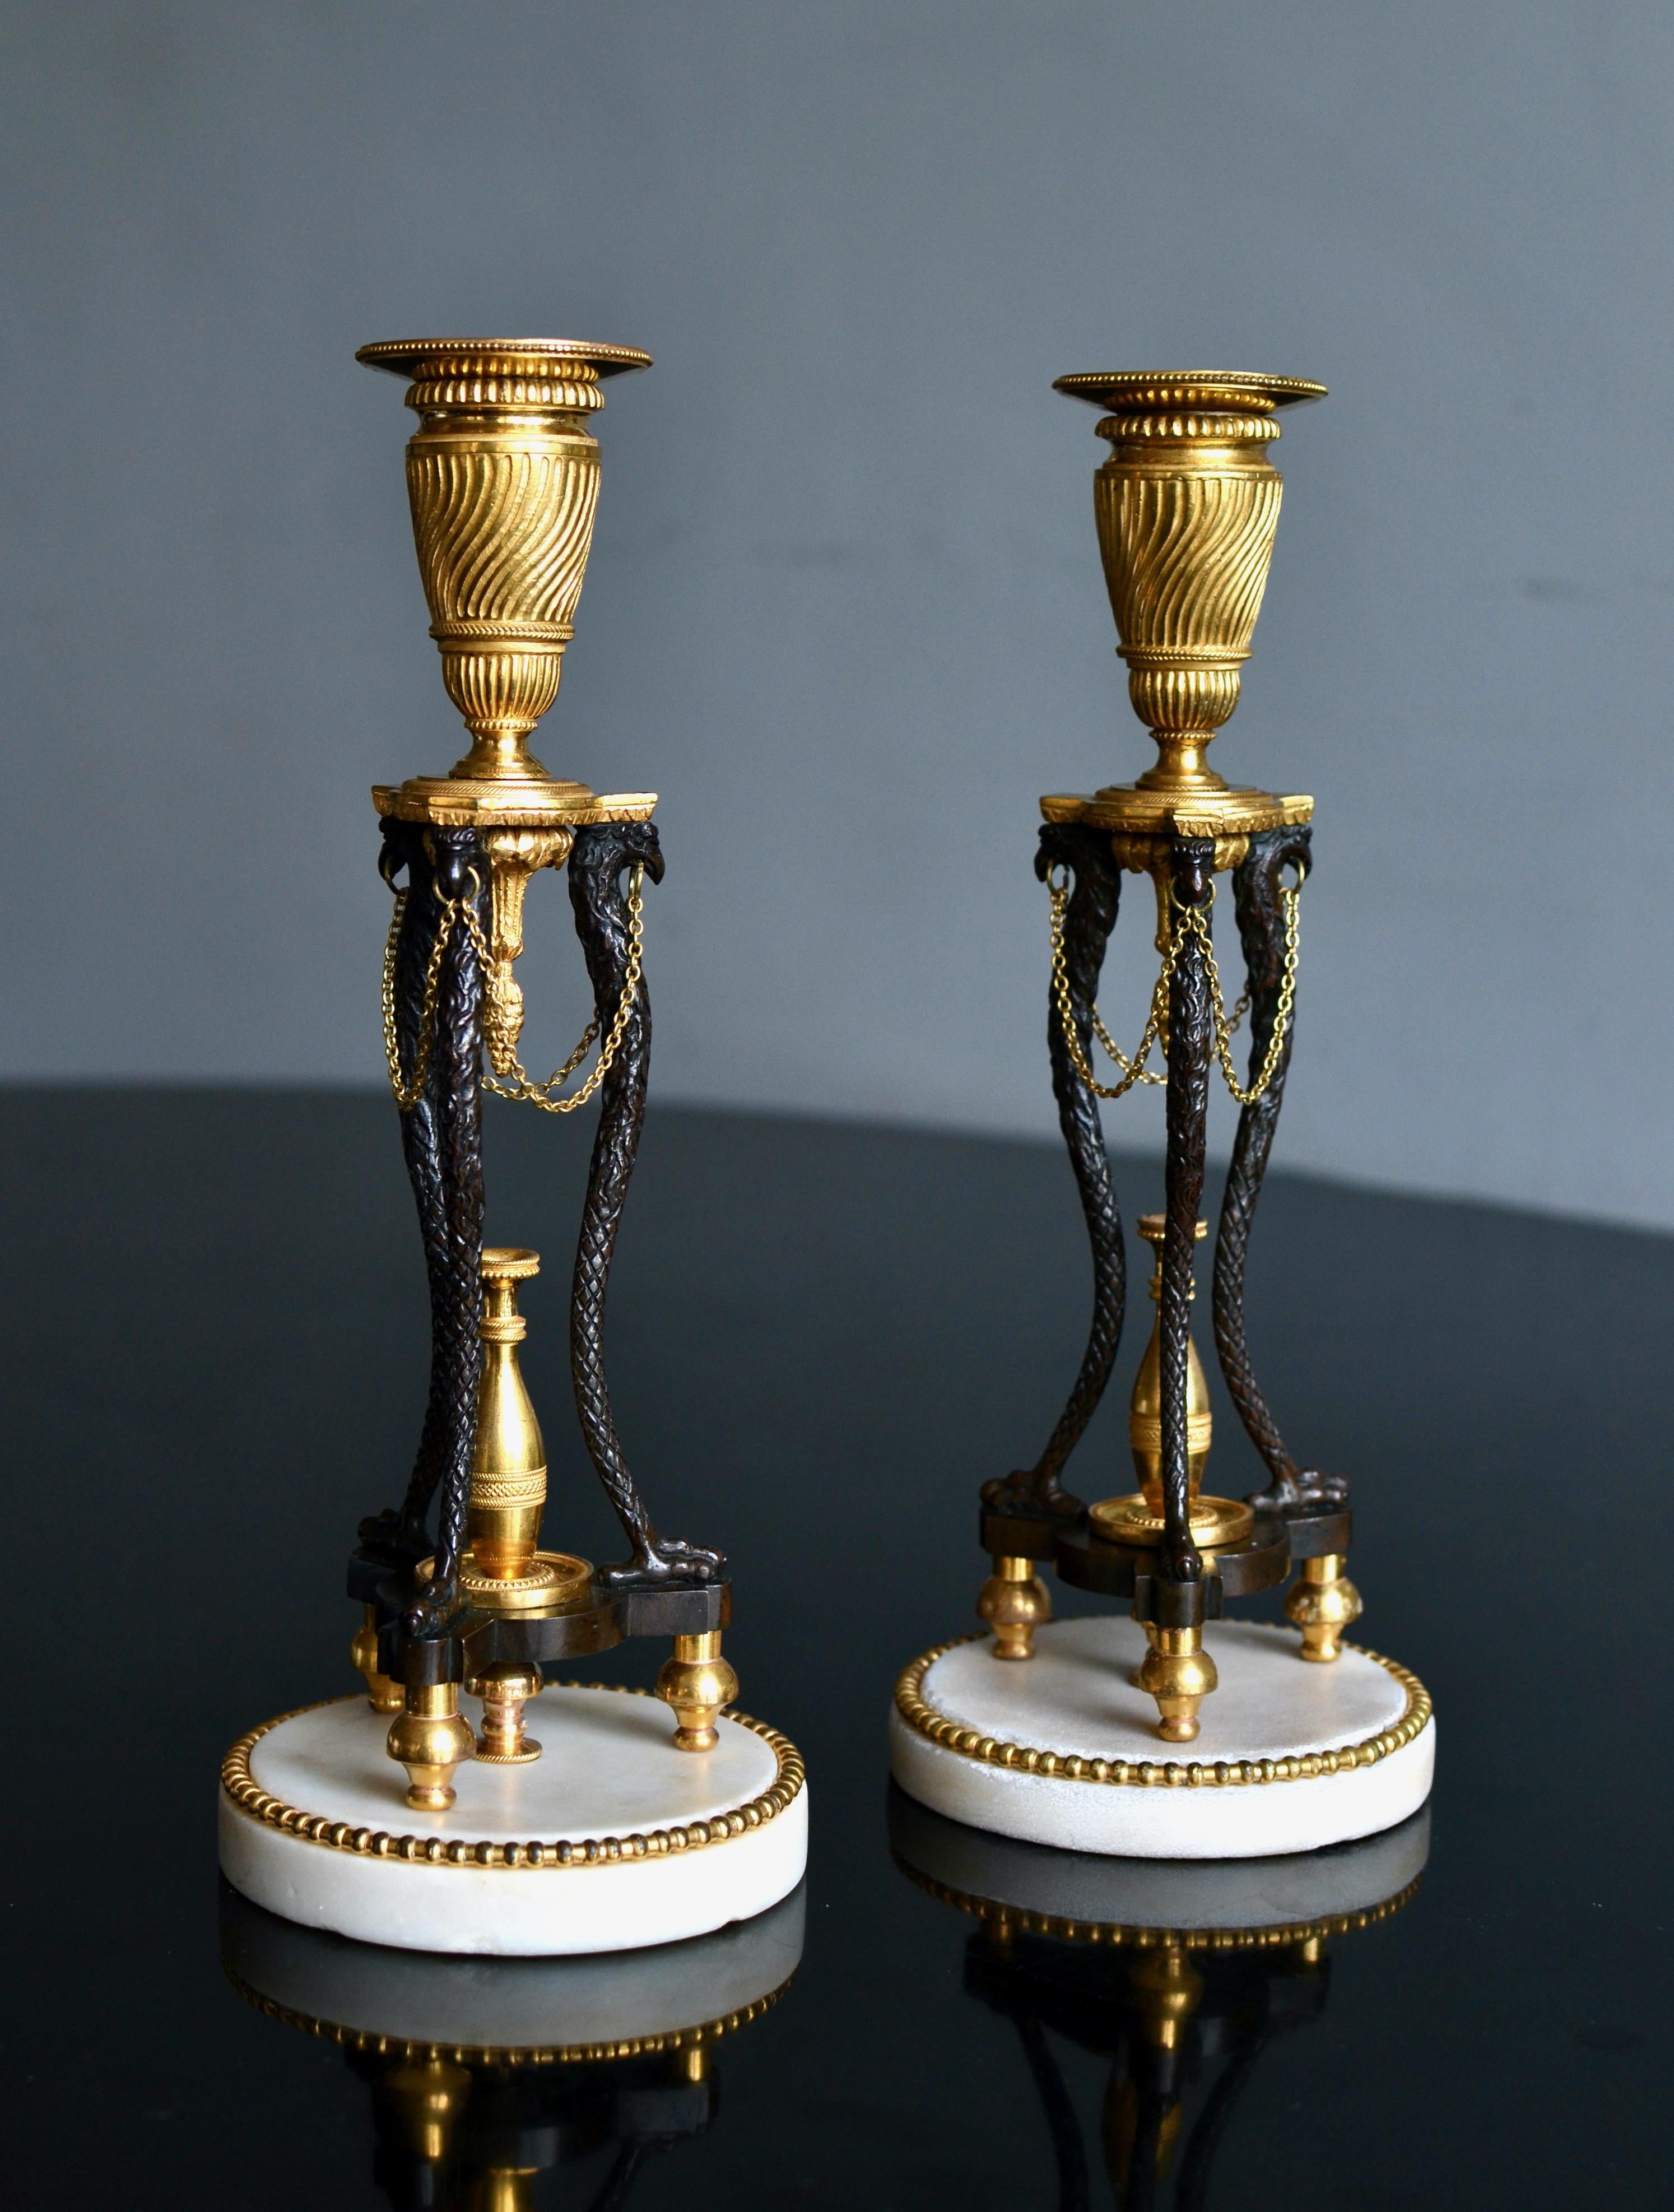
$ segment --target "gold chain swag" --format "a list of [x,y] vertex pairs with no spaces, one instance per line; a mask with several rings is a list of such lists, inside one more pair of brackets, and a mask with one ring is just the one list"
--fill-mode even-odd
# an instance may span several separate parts
[[396,971],[399,934],[409,893],[396,891],[383,963],[381,1000],[385,1047],[391,1090],[400,1112],[411,1112],[423,1092],[434,1043],[436,1007],[441,966],[460,901],[440,901],[440,920],[427,966],[422,1000],[421,1020],[415,1067],[410,1082],[403,1078],[396,1015]]
[[1279,887],[1285,917],[1283,965],[1274,1026],[1259,1074],[1246,1089],[1238,1080],[1232,1056],[1232,1041],[1249,1003],[1247,994],[1241,995],[1228,1017],[1214,954],[1209,917],[1216,890],[1211,881],[1209,899],[1202,908],[1174,903],[1177,919],[1155,985],[1144,1030],[1131,1057],[1123,1053],[1112,1038],[1095,1005],[1089,1008],[1091,1026],[1102,1048],[1122,1072],[1122,1079],[1113,1086],[1099,1083],[1088,1060],[1076,1025],[1064,943],[1064,918],[1070,895],[1068,878],[1049,878],[1052,989],[1057,1012],[1070,1057],[1080,1079],[1099,1098],[1118,1100],[1137,1083],[1163,1085],[1167,1074],[1149,1071],[1147,1062],[1167,1024],[1169,984],[1188,938],[1195,935],[1201,943],[1210,993],[1216,1054],[1228,1090],[1240,1106],[1253,1104],[1264,1095],[1276,1073],[1293,1016],[1299,953],[1299,906],[1301,885]]
[[[392,1093],[401,1112],[410,1112],[422,1094],[434,1046],[436,1009],[442,961],[455,926],[464,926],[486,973],[492,957],[470,898],[440,900],[438,929],[426,969],[415,1065],[410,1079],[403,1079],[395,1014],[395,977],[399,933],[409,894],[397,891],[383,964],[382,1010],[385,1045]],[[634,1010],[642,972],[643,931],[642,865],[633,867],[627,903],[629,919],[629,956],[617,1010],[597,1060],[579,1090],[567,1097],[555,1096],[600,1033],[596,1014],[569,1058],[543,1082],[537,1083],[513,1052],[508,1083],[484,1075],[483,1087],[503,1097],[555,1113],[570,1113],[590,1101],[615,1061]]]

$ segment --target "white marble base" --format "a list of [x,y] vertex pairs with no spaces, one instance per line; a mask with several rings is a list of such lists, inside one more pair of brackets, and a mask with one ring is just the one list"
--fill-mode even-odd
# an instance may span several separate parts
[[[1146,1648],[1143,1628],[1121,1615],[1057,1621],[1037,1632],[1035,1656],[1024,1663],[997,1661],[988,1638],[947,1649],[922,1674],[918,1693],[931,1716],[991,1745],[1037,1754],[1028,1766],[935,1741],[897,1707],[891,1715],[891,1765],[898,1783],[916,1800],[951,1818],[993,1832],[1077,1851],[1147,1858],[1228,1859],[1307,1852],[1392,1827],[1422,1805],[1431,1788],[1435,1728],[1429,1720],[1410,1741],[1374,1759],[1307,1778],[1228,1783],[1213,1779],[1215,1766],[1343,1753],[1398,1725],[1408,1712],[1408,1688],[1379,1661],[1347,1647],[1335,1663],[1318,1666],[1300,1660],[1295,1631],[1227,1620],[1210,1625],[1204,1641],[1218,1668],[1220,1688],[1203,1704],[1200,1736],[1190,1746],[1168,1746],[1155,1736],[1155,1704],[1131,1684]],[[1118,1782],[1062,1771],[1066,1761],[1128,1763],[1131,1778]],[[1052,1756],[1058,1771],[1038,1771],[1044,1756]],[[1192,1784],[1191,1766],[1210,1771]]]
[[[223,1784],[220,1799],[220,1861],[228,1881],[247,1898],[291,1921],[401,1949],[519,1956],[602,1953],[678,1942],[757,1915],[795,1888],[805,1867],[807,1797],[793,1751],[788,1771],[775,1744],[740,1721],[722,1717],[716,1749],[701,1755],[675,1750],[670,1709],[653,1698],[561,1685],[530,1702],[527,1722],[544,1755],[529,1766],[465,1762],[453,1776],[458,1802],[446,1814],[415,1813],[404,1803],[405,1776],[384,1749],[389,1723],[354,1696],[287,1717],[259,1734],[246,1754],[250,1782],[278,1804],[245,1810]],[[756,1800],[792,1774],[798,1785],[784,1808],[764,1819]],[[736,1814],[740,1831],[712,1841],[709,1829]],[[467,1718],[478,1722],[477,1701],[461,1698]]]

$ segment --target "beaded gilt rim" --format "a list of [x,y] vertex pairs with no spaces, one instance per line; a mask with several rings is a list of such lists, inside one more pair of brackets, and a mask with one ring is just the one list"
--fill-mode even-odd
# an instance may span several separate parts
[[[260,1788],[250,1772],[250,1753],[265,1734],[304,1713],[354,1701],[351,1697],[320,1700],[267,1721],[237,1740],[227,1754],[221,1767],[221,1787],[245,1815],[303,1841],[361,1856],[441,1866],[548,1869],[660,1857],[718,1844],[765,1826],[788,1808],[803,1789],[806,1773],[800,1754],[787,1738],[767,1724],[733,1711],[725,1717],[762,1738],[774,1751],[779,1768],[773,1784],[747,1803],[703,1820],[651,1832],[577,1839],[495,1842],[395,1833],[309,1814]],[[652,1692],[623,1685],[571,1682],[549,1686],[610,1691],[616,1694],[651,1698]]]
[[1326,1751],[1273,1759],[1180,1762],[1097,1759],[1050,1752],[995,1739],[937,1714],[921,1695],[922,1680],[930,1668],[948,1651],[983,1638],[980,1634],[951,1638],[916,1658],[902,1672],[895,1686],[895,1705],[904,1721],[918,1733],[939,1746],[988,1765],[1079,1782],[1125,1786],[1236,1786],[1318,1778],[1374,1765],[1413,1741],[1432,1718],[1433,1703],[1421,1681],[1398,1662],[1357,1645],[1343,1644],[1384,1668],[1406,1692],[1406,1708],[1399,1722],[1359,1742]]
[[1422,1870],[1396,1894],[1372,1906],[1266,1928],[1206,1928],[1175,1929],[1065,1917],[1012,1906],[955,1888],[923,1871],[895,1850],[894,1863],[921,1891],[986,1923],[1007,1931],[1116,1948],[1171,1948],[1220,1951],[1239,1951],[1283,1947],[1313,1940],[1325,1940],[1362,1929],[1395,1914],[1409,1903],[1422,1881]]
[[318,2038],[359,2051],[401,2060],[446,2061],[466,2065],[531,2066],[566,2065],[622,2059],[714,2042],[758,2019],[775,2006],[789,1988],[794,1974],[772,1991],[744,2007],[694,2027],[644,2036],[585,2044],[548,2046],[486,2046],[406,2039],[330,2021],[283,2005],[245,1982],[230,1966],[222,1967],[234,1990],[259,2013]]

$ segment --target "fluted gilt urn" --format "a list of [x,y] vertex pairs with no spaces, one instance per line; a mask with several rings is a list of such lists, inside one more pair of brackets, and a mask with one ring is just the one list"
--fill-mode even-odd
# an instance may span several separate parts
[[586,784],[553,776],[527,749],[527,738],[556,698],[589,553],[599,490],[599,449],[588,421],[603,406],[604,379],[651,365],[648,354],[630,347],[556,339],[451,338],[384,342],[360,349],[358,361],[408,379],[407,403],[420,422],[407,447],[406,471],[416,553],[445,685],[473,741],[447,778],[414,778],[397,793],[379,793],[380,810],[432,820],[484,818],[537,823],[585,819],[595,800]]
[[1194,371],[1094,373],[1062,376],[1053,389],[1105,410],[1096,433],[1111,448],[1094,482],[1099,544],[1132,704],[1158,746],[1158,760],[1132,784],[1105,787],[1089,800],[1043,800],[1050,818],[1083,817],[1143,836],[1187,823],[1207,834],[1234,835],[1305,818],[1308,801],[1228,785],[1207,763],[1208,745],[1234,710],[1266,580],[1283,487],[1271,452],[1280,434],[1277,411],[1325,397],[1321,384],[1266,374]]

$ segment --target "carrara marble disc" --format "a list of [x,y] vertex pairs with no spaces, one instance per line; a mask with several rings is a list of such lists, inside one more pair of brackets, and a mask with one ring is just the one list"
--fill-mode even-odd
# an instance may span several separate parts
[[1167,1745],[1155,1735],[1155,1704],[1131,1683],[1146,1649],[1143,1628],[1128,1618],[1109,1615],[1050,1623],[1037,1632],[1034,1658],[1001,1662],[986,1636],[938,1647],[901,1674],[891,1720],[891,1767],[901,1788],[933,1810],[991,1832],[1078,1851],[1143,1858],[1232,1859],[1308,1851],[1377,1832],[1408,1818],[1428,1796],[1433,1774],[1435,1730],[1428,1692],[1404,1668],[1350,1646],[1328,1666],[1302,1662],[1294,1631],[1243,1622],[1212,1623],[1204,1639],[1219,1672],[1219,1689],[1203,1703],[1200,1736],[1190,1745]]
[[[228,1882],[254,1902],[298,1923],[403,1949],[525,1957],[610,1952],[682,1941],[760,1914],[797,1887],[806,1862],[807,1796],[800,1758],[787,1740],[761,1723],[724,1715],[713,1751],[689,1755],[672,1747],[673,1716],[658,1699],[616,1689],[550,1686],[527,1706],[528,1730],[544,1747],[538,1762],[513,1766],[465,1761],[453,1777],[458,1802],[446,1814],[415,1813],[404,1803],[405,1776],[384,1750],[389,1722],[356,1695],[288,1714],[240,1740],[223,1763],[219,1853]],[[478,1725],[478,1701],[462,1697],[461,1710]]]

